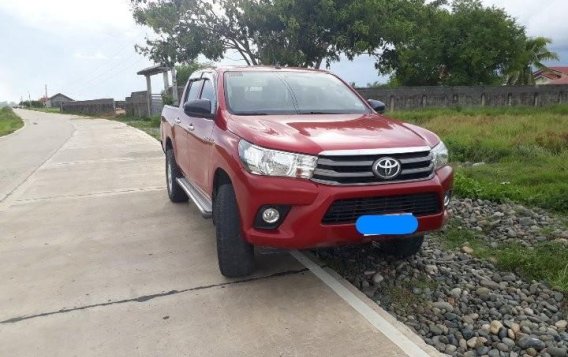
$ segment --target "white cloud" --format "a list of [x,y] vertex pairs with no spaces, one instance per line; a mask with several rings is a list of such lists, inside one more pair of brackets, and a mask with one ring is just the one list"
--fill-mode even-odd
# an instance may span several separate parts
[[16,100],[17,96],[16,93],[10,85],[11,81],[10,82],[11,78],[8,77],[4,71],[0,67],[0,101],[3,101],[8,99],[12,100]]
[[[84,53],[80,51],[73,53],[73,57],[78,59],[93,60],[105,60],[109,59],[105,54],[100,51],[97,51],[93,53]],[[112,58],[119,58],[121,57],[116,56]]]
[[134,22],[130,13],[128,0],[48,0],[1,0],[0,9],[30,26],[41,30],[50,32],[73,31],[81,31],[85,30],[103,32],[114,29],[125,30],[132,30],[135,26]]
[[568,1],[563,0],[530,1],[508,0],[482,0],[485,5],[493,5],[505,9],[509,14],[517,19],[519,23],[525,26],[529,36],[543,36],[553,39],[553,46],[557,46],[564,47],[568,46],[568,21],[566,21],[566,14],[568,14]]

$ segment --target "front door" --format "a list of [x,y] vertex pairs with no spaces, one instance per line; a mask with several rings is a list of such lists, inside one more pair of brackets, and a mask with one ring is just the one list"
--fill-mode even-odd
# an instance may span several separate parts
[[201,92],[203,81],[202,79],[197,79],[188,83],[188,87],[185,92],[179,108],[178,115],[175,119],[174,133],[176,146],[176,161],[186,178],[191,178],[194,174],[190,158],[192,154],[190,137],[189,133],[192,129],[193,118],[186,115],[183,109],[185,103],[190,100],[194,99],[198,99]]
[[[189,158],[191,169],[191,178],[194,184],[198,186],[203,191],[209,193],[211,184],[209,175],[211,162],[210,161],[213,146],[212,133],[214,125],[214,118],[191,117],[190,119],[192,126],[191,130],[188,132],[189,136]],[[206,72],[203,76],[203,83],[200,95],[200,99],[206,99],[211,100],[212,114],[217,112],[217,104],[214,77]]]

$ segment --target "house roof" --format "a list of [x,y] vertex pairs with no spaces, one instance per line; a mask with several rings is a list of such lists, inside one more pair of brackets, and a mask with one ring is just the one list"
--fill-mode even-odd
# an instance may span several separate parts
[[552,67],[547,67],[534,72],[533,74],[536,79],[547,79],[546,84],[568,84],[568,66],[550,66]]
[[150,76],[161,73],[166,72],[170,70],[169,68],[162,65],[154,65],[156,66],[149,67],[144,69],[137,72],[137,75],[141,75]]
[[560,66],[556,67],[547,67],[550,69],[554,71],[562,73],[566,75],[568,75],[568,66]]
[[568,84],[568,75],[557,79],[552,80],[546,84],[555,84],[553,85],[560,84]]
[[58,93],[48,98],[50,100],[51,100],[56,97],[59,96],[65,97],[67,99],[71,101],[75,101],[73,99],[61,93]]

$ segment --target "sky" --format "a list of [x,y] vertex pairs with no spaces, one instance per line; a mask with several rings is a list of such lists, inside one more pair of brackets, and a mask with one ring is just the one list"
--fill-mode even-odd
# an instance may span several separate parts
[[[49,96],[61,92],[77,100],[101,98],[113,98],[121,101],[133,91],[145,90],[145,79],[136,72],[153,64],[134,50],[134,44],[143,44],[145,35],[151,35],[150,30],[135,24],[131,15],[128,0],[0,0],[0,31],[2,43],[0,47],[0,101],[18,101],[29,98],[36,99],[44,95],[46,84]],[[529,36],[544,36],[553,39],[551,49],[561,55],[558,64],[568,65],[568,22],[565,17],[568,12],[568,0],[481,0],[487,5],[493,5],[504,8],[526,28]],[[360,86],[377,81],[386,81],[375,72],[373,59],[362,55],[351,62],[346,59],[331,65],[331,70],[349,82],[354,82]],[[153,80],[153,92],[158,93],[163,87],[161,77],[155,76]],[[239,64],[237,55],[229,55],[222,64]]]

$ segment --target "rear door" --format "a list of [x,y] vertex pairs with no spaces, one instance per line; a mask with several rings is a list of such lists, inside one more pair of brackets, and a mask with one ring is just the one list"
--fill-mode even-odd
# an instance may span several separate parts
[[189,139],[189,131],[192,130],[192,119],[184,113],[183,108],[186,102],[193,99],[198,99],[202,89],[203,80],[199,78],[190,81],[182,99],[175,122],[174,130],[176,150],[176,161],[186,178],[193,176],[190,159],[191,148],[190,147],[191,143]]
[[[209,193],[211,184],[209,176],[211,161],[210,159],[213,145],[212,133],[214,124],[214,118],[192,117],[190,119],[193,128],[189,131],[189,147],[190,149],[189,158],[191,169],[191,176],[193,183],[199,187],[204,192]],[[200,94],[200,99],[207,99],[211,101],[212,106],[211,114],[217,113],[217,101],[215,79],[213,74],[209,73],[204,73],[202,77],[202,86]]]

